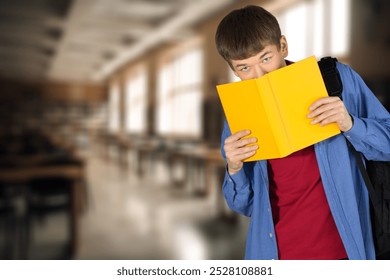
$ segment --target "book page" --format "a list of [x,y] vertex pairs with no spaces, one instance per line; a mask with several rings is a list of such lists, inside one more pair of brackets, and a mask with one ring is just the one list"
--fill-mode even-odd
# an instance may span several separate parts
[[320,98],[328,96],[316,59],[313,56],[267,74],[271,82],[271,86],[278,104],[293,151],[297,151],[340,133],[337,124],[330,124],[323,127],[319,125],[312,125],[307,117],[310,105]]
[[250,157],[245,161],[250,161],[280,157],[280,152],[271,126],[272,122],[268,118],[262,99],[261,100],[258,86],[256,80],[247,80],[223,85],[217,86],[218,93],[232,134],[241,130],[250,129],[252,134],[248,137],[257,137],[259,148],[254,156]]

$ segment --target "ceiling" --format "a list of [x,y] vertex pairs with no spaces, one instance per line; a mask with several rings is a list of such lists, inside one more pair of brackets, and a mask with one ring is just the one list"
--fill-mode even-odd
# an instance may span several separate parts
[[191,27],[197,22],[234,2],[234,0],[56,0],[0,0],[0,77],[4,78],[24,80],[53,80],[75,82],[98,82],[102,81],[120,66],[133,59],[152,47],[167,41],[182,39],[191,34]]

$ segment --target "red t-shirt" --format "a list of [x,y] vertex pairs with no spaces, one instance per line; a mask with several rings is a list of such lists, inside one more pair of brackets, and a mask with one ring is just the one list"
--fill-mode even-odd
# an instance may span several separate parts
[[280,259],[299,259],[303,260],[316,259],[342,259],[347,257],[347,255],[338,232],[327,201],[321,179],[313,146],[311,146],[281,159],[268,160],[268,170],[270,182],[270,196],[276,235]]

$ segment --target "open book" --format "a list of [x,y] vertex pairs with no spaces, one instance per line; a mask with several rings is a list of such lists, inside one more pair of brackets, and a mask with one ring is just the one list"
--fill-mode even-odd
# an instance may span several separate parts
[[251,137],[257,137],[259,148],[254,156],[250,157],[246,161],[280,158],[340,133],[337,124],[330,124],[322,127],[318,124],[312,125],[307,117],[310,105],[320,98],[328,96],[315,56],[308,58],[271,72],[259,78],[225,84],[216,86],[230,128],[232,133],[246,129],[251,129]]

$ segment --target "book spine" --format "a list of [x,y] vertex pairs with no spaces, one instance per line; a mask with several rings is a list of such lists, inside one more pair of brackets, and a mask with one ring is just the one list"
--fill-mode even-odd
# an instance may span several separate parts
[[267,117],[279,151],[279,157],[284,157],[292,152],[292,148],[289,140],[289,136],[286,129],[282,114],[280,111],[280,107],[277,100],[275,96],[276,94],[275,89],[272,85],[268,76],[266,75],[261,78],[262,79],[257,79],[258,88],[260,88],[261,98],[264,103],[264,108],[266,112]]

